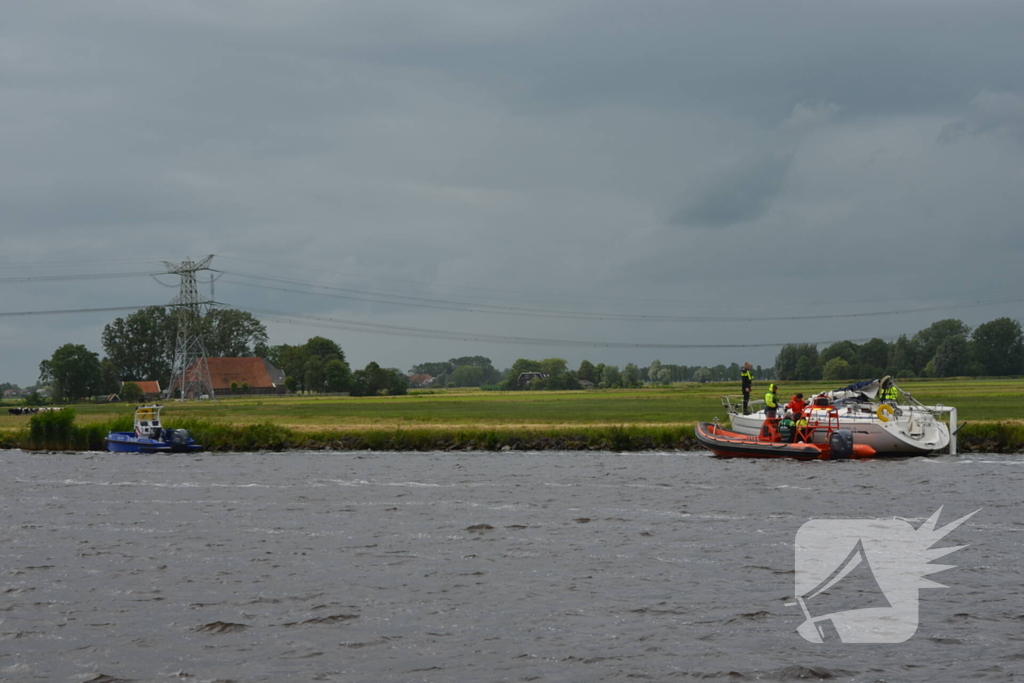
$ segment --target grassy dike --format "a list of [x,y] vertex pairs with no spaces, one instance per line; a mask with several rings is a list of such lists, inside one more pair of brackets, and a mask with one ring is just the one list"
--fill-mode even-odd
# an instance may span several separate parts
[[[206,451],[218,453],[265,451],[352,450],[386,451],[523,450],[602,450],[635,451],[664,449],[697,450],[692,426],[653,426],[620,425],[571,428],[457,427],[374,427],[363,429],[298,430],[268,422],[239,425],[224,424],[194,418],[164,422],[169,428],[187,428]],[[131,431],[133,420],[125,418],[79,425],[69,422],[66,426],[50,427],[56,412],[30,418],[36,422],[27,429],[3,432],[0,436],[0,448],[19,448],[25,450],[93,451],[105,450],[104,438],[109,431]]]
[[[303,396],[223,397],[215,402],[167,403],[163,419],[167,427],[189,429],[205,450],[217,453],[261,451],[320,450],[414,451],[461,450],[602,450],[623,451],[699,449],[692,430],[697,421],[726,417],[718,395],[738,392],[734,383],[576,392],[507,392],[453,391],[413,392],[409,396],[368,398]],[[1024,452],[1024,412],[1020,408],[1024,394],[1024,380],[960,380],[907,382],[903,387],[924,402],[957,405],[960,419],[969,421],[957,437],[960,452]],[[17,417],[0,414],[0,448],[74,451],[103,450],[107,431],[130,431],[134,406],[123,404],[79,404],[69,411]],[[799,390],[806,395],[831,387],[803,384],[780,387],[783,398]]]

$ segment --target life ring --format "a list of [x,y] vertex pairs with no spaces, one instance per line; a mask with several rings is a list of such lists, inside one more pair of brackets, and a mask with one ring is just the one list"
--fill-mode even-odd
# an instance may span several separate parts
[[891,404],[883,403],[879,405],[876,411],[877,417],[883,422],[888,422],[891,417],[895,412],[895,410]]

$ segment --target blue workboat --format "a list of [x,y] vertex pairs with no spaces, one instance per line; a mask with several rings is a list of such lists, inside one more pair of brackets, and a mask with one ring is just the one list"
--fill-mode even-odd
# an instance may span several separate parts
[[187,429],[164,429],[160,419],[161,406],[156,404],[137,407],[135,415],[133,432],[109,432],[105,440],[107,450],[113,452],[148,453],[193,452],[201,450],[201,446],[195,443]]

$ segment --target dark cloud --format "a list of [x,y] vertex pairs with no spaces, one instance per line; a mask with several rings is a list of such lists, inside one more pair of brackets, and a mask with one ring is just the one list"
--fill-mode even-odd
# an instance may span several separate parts
[[1005,133],[1020,142],[1024,142],[1024,96],[1013,92],[995,92],[983,89],[971,102],[969,114],[964,118],[948,124],[941,129],[939,141],[946,144],[954,143],[964,135],[983,135],[991,133]]
[[723,228],[756,220],[767,212],[776,198],[783,192],[785,177],[792,160],[789,156],[768,156],[724,173],[707,183],[707,187],[697,192],[696,198],[670,216],[670,223],[683,227]]
[[[888,300],[896,286],[934,304],[979,281],[1011,289],[1024,246],[1020,239],[1024,66],[1024,2],[995,0],[968,3],[889,0],[846,2],[589,1],[280,3],[269,0],[157,3],[57,0],[6,7],[0,47],[0,222],[7,269],[36,273],[103,268],[112,253],[129,263],[217,253],[276,264],[233,263],[234,270],[281,273],[334,286],[361,285],[418,295],[589,310],[801,310],[807,294],[844,272],[841,300]],[[231,286],[224,280],[217,298],[401,325],[552,338],[708,343],[750,338],[787,341],[911,332],[929,319],[872,319],[825,330],[811,326],[643,325],[621,326],[378,305]],[[558,355],[617,363],[650,361],[643,352],[504,346],[337,332],[351,359],[404,367],[425,359],[484,353],[503,366],[522,356]],[[39,359],[67,340],[96,348],[105,318],[69,316],[61,318],[0,319],[0,381],[32,382]],[[175,293],[142,277],[130,283],[0,284],[0,311],[159,303]],[[272,341],[296,343],[322,330],[273,323]],[[710,350],[660,360],[690,364],[728,360]],[[997,312],[964,310],[972,325]],[[956,262],[955,279],[935,265]],[[774,350],[750,360],[770,365]]]

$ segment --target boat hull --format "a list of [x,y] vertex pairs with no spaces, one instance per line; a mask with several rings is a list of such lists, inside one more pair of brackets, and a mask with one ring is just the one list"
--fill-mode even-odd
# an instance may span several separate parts
[[105,439],[106,450],[110,452],[131,453],[172,453],[195,452],[201,450],[201,445],[195,444],[191,437],[185,444],[179,444],[167,441],[138,437],[133,432],[110,432]]
[[[824,460],[833,459],[827,445],[817,443],[793,443],[766,441],[755,436],[726,429],[713,423],[701,422],[695,428],[695,435],[698,442],[705,448],[720,457],[788,458],[804,460]],[[850,459],[860,459],[874,457],[874,450],[862,444],[855,444]]]
[[[948,447],[950,439],[948,427],[928,414],[906,410],[901,417],[884,422],[872,411],[858,411],[843,409],[838,412],[838,428],[850,430],[853,434],[856,443],[869,446],[881,455],[920,455],[938,451]],[[746,415],[730,413],[730,420],[733,431],[752,436],[758,434],[765,419],[763,411]],[[822,442],[825,436],[823,431],[815,435],[815,442]],[[819,421],[826,422],[824,416]]]

